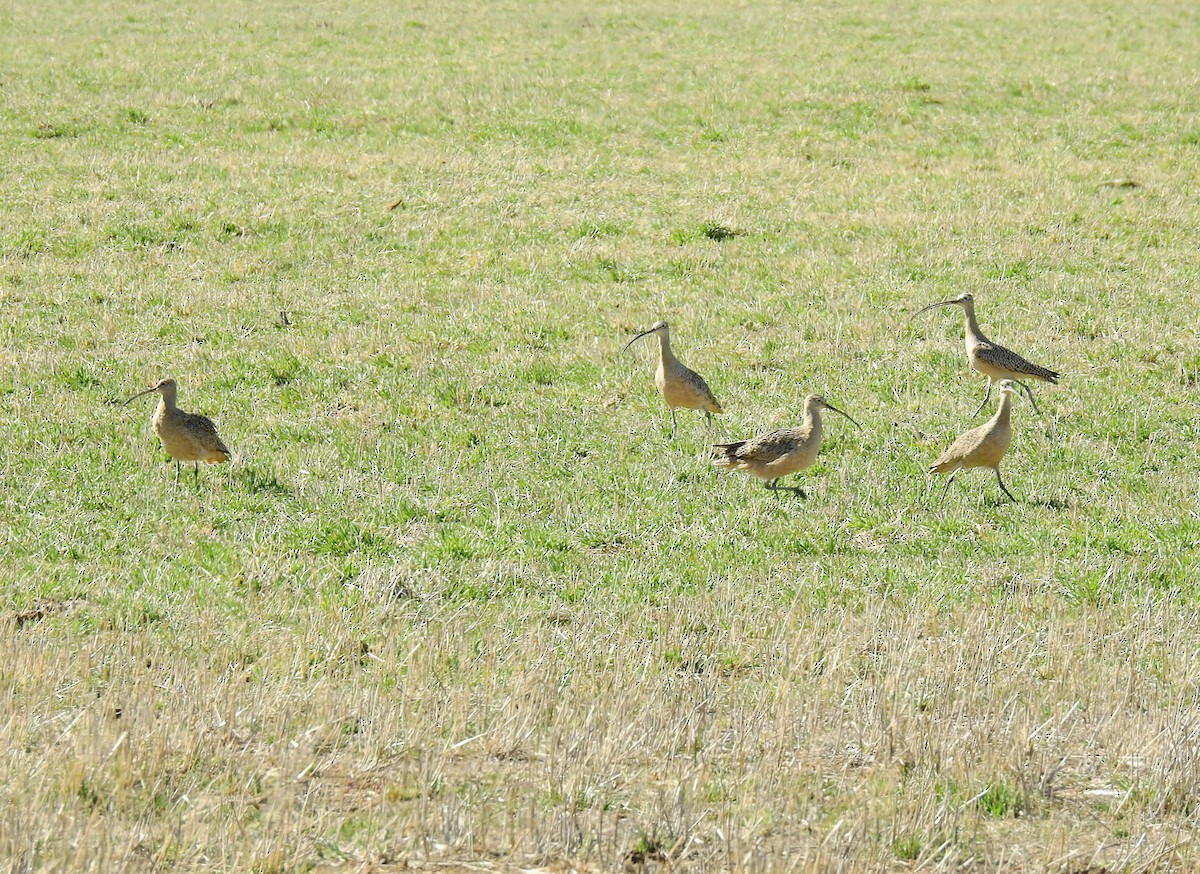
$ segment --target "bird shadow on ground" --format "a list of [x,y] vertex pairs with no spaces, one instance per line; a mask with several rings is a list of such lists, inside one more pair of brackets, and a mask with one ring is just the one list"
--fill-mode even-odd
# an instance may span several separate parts
[[807,495],[803,488],[796,486],[777,486],[773,488],[766,488],[767,491],[774,494],[777,498],[782,496],[780,494],[785,492],[790,493],[793,498],[806,499]]
[[1066,502],[1058,499],[1045,499],[1017,498],[1012,500],[1002,496],[984,498],[984,504],[993,509],[1007,506],[1038,507],[1050,510],[1059,511],[1070,509],[1070,505]]
[[997,509],[1012,506],[1021,506],[1026,504],[1027,502],[1021,499],[1010,499],[1003,496],[997,497],[983,497],[982,504],[987,507],[993,509]]
[[1028,505],[1056,511],[1061,511],[1071,509],[1069,502],[1055,498],[1049,498],[1040,500],[1030,499],[1023,502]]
[[290,495],[292,490],[279,481],[273,473],[252,467],[246,467],[236,473],[236,478],[246,490],[255,493],[267,493],[279,495]]

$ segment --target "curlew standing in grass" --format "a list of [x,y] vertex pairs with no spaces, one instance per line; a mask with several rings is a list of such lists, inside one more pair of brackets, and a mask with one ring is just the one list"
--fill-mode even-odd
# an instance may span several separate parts
[[1011,399],[1017,392],[1011,380],[1001,380],[1001,398],[999,406],[993,417],[983,424],[965,432],[955,439],[951,446],[934,461],[930,468],[931,473],[950,473],[940,499],[944,500],[950,484],[960,470],[987,466],[995,471],[1000,489],[1013,501],[1017,500],[1006,487],[1000,475],[1000,464],[1011,444],[1012,434],[1010,421]]
[[635,341],[655,333],[659,339],[659,354],[655,377],[655,383],[671,412],[673,437],[677,434],[676,408],[703,410],[710,425],[712,413],[723,414],[723,409],[702,377],[679,361],[672,352],[670,344],[669,327],[666,321],[658,321],[649,329],[640,333],[628,342],[622,351],[627,350]]
[[764,481],[767,489],[776,490],[780,478],[810,467],[817,457],[823,433],[821,411],[828,410],[842,415],[861,428],[855,420],[817,395],[808,395],[804,402],[804,418],[800,427],[774,430],[750,439],[727,444],[713,445],[713,464],[724,469],[743,470]]
[[1022,378],[1030,378],[1056,384],[1060,377],[1059,373],[1031,362],[1014,352],[988,339],[981,331],[975,316],[973,295],[967,293],[951,299],[931,304],[914,313],[910,320],[934,308],[954,305],[963,308],[965,323],[965,346],[970,365],[975,370],[988,377],[988,385],[985,397],[973,415],[981,412],[990,397],[993,381],[1010,380],[1024,389],[1035,411],[1040,414],[1028,385],[1021,381]]
[[176,470],[175,481],[178,485],[180,462],[194,462],[194,482],[198,484],[198,464],[202,461],[213,464],[227,461],[232,455],[219,436],[215,426],[211,420],[205,416],[186,412],[176,406],[177,381],[168,377],[127,399],[123,405],[154,391],[161,397],[152,417],[152,425],[165,450],[174,459]]

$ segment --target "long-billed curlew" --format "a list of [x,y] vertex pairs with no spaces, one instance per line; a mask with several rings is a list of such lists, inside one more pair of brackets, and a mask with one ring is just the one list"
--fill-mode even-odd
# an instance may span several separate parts
[[176,406],[177,384],[175,379],[167,378],[127,399],[125,405],[140,397],[153,392],[160,393],[160,400],[152,417],[152,424],[166,451],[175,460],[177,485],[180,462],[194,462],[194,481],[198,484],[198,464],[202,461],[215,464],[227,461],[232,455],[219,436],[215,426],[211,420],[205,416],[186,412]]
[[1010,421],[1011,399],[1017,393],[1012,380],[1001,380],[1001,402],[994,416],[982,425],[962,433],[933,463],[929,469],[931,473],[951,473],[940,497],[943,501],[951,483],[960,470],[987,466],[995,471],[1000,488],[1014,503],[1017,499],[1009,492],[1002,480],[999,467],[1011,443],[1012,433]]
[[660,340],[655,382],[671,412],[672,420],[672,437],[677,434],[676,408],[703,410],[709,423],[713,413],[721,414],[723,410],[705,381],[700,375],[686,366],[675,357],[670,346],[669,327],[666,321],[658,321],[649,329],[640,333],[628,342],[622,351],[627,350],[635,341],[655,333]]
[[778,479],[809,467],[816,459],[822,438],[821,410],[829,410],[840,414],[861,428],[858,422],[817,395],[808,395],[804,402],[804,418],[800,427],[774,430],[747,440],[713,446],[713,464],[722,468],[745,471],[764,481],[767,488],[773,490],[778,489]]
[[914,313],[910,320],[933,308],[955,305],[963,309],[965,321],[965,346],[970,365],[975,370],[988,377],[988,385],[985,397],[974,414],[979,414],[990,397],[993,381],[1010,380],[1024,389],[1035,411],[1040,414],[1031,391],[1021,378],[1031,378],[1055,384],[1060,377],[1059,373],[1031,362],[1014,352],[988,339],[981,331],[975,316],[973,295],[967,293],[951,299],[931,304]]

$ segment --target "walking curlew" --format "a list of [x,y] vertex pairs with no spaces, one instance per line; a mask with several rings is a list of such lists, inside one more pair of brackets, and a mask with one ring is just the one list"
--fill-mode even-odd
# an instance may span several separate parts
[[990,397],[993,381],[1009,380],[1024,388],[1035,412],[1040,414],[1028,385],[1021,381],[1022,376],[1056,384],[1060,377],[1059,373],[1031,362],[1014,352],[988,339],[980,330],[974,311],[974,298],[969,292],[952,299],[931,304],[914,313],[911,320],[931,309],[944,306],[957,305],[963,309],[965,321],[965,345],[970,365],[975,370],[988,377],[988,385],[985,397],[973,415],[978,414],[984,407]]
[[671,412],[673,437],[677,434],[676,408],[703,410],[710,425],[712,413],[723,414],[723,409],[702,377],[679,361],[672,352],[670,345],[669,327],[666,321],[658,321],[649,329],[640,333],[628,342],[622,351],[626,350],[636,341],[651,334],[657,334],[660,341],[658,362],[654,380]]
[[1013,502],[1017,500],[1006,487],[1001,477],[999,466],[1011,443],[1012,435],[1010,421],[1011,399],[1017,392],[1011,380],[1001,380],[1001,402],[994,416],[983,424],[965,432],[955,439],[951,446],[936,459],[929,469],[931,473],[950,473],[940,499],[944,500],[950,484],[960,470],[979,467],[988,467],[995,471],[1000,488]]
[[804,418],[800,427],[774,430],[747,440],[713,446],[713,464],[724,469],[743,470],[764,481],[768,489],[777,490],[779,478],[809,467],[816,459],[822,438],[821,410],[828,410],[841,414],[861,429],[858,422],[817,395],[808,395],[804,402]]
[[186,412],[176,406],[177,381],[168,377],[127,399],[123,405],[152,392],[160,393],[160,400],[152,417],[152,424],[166,451],[175,460],[176,472],[175,480],[178,485],[180,462],[194,462],[194,480],[198,485],[198,463],[202,461],[214,464],[227,461],[232,455],[219,436],[213,422],[205,416]]

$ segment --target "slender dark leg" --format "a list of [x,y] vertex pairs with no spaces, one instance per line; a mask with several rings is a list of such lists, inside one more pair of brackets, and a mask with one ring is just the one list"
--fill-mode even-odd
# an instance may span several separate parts
[[194,487],[198,488],[198,462],[194,462]]
[[950,486],[959,471],[955,470],[948,478],[943,489],[939,502],[943,502]]
[[990,394],[992,389],[992,380],[989,376],[988,381],[987,390],[984,398],[978,408],[974,411],[973,415],[976,415],[983,410],[990,398]]
[[672,438],[675,438],[677,435],[677,424],[676,413],[675,408],[671,408],[672,426]]
[[177,459],[175,462],[175,478],[174,482],[177,489],[179,482],[180,467],[180,463]]
[[1029,386],[1022,382],[1016,380],[1012,380],[1015,384],[1024,388],[1027,397],[1030,402],[1033,409],[1036,414],[1040,415],[1040,411],[1037,406]]
[[1004,484],[1000,475],[999,467],[995,468],[998,482],[1001,489],[1014,503],[1018,502],[1016,498],[1009,491]]

